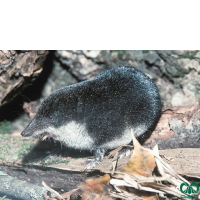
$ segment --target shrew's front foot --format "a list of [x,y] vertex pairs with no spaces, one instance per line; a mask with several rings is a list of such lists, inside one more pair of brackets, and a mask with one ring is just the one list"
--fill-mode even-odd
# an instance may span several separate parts
[[103,160],[105,153],[106,152],[105,149],[97,149],[96,151],[95,149],[94,156],[92,159],[88,159],[86,162],[88,163],[85,168],[84,170],[91,169],[93,168]]

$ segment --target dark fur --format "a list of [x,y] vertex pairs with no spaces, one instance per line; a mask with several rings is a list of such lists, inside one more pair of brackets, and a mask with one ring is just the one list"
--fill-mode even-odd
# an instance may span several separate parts
[[[42,127],[48,127],[50,123],[53,127],[59,127],[73,120],[81,124],[85,124],[89,135],[95,140],[95,147],[97,148],[105,142],[119,138],[125,129],[130,129],[136,127],[140,127],[142,123],[148,128],[142,132],[144,133],[156,125],[161,113],[161,105],[160,98],[157,87],[150,78],[149,78],[141,72],[132,67],[122,66],[124,67],[117,67],[102,73],[92,80],[88,81],[84,81],[70,86],[64,87],[52,93],[49,97],[45,98],[34,119],[37,119],[37,124],[33,127],[27,127],[22,134],[24,136],[28,136],[32,135],[34,131],[38,130]],[[140,136],[141,133],[134,132],[136,136]]]

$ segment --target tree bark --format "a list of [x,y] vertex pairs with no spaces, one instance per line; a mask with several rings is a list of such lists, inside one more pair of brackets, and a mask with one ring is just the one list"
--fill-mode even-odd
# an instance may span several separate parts
[[150,137],[144,144],[146,146],[152,148],[158,143],[159,149],[163,149],[186,148],[199,148],[200,146],[200,112],[199,105],[194,105],[192,106],[185,106],[169,107],[163,108],[163,112],[155,130]]
[[2,195],[13,199],[28,200],[36,199],[39,200],[43,200],[45,196],[47,193],[47,191],[45,187],[42,187],[34,185],[25,181],[18,180],[10,176],[9,176],[1,171],[0,172],[0,195]]
[[35,80],[41,72],[43,68],[43,63],[45,60],[48,53],[49,52],[44,50],[42,51],[0,51],[0,106],[1,106],[9,102],[17,95],[18,95],[17,90],[19,90],[24,89],[24,88]]

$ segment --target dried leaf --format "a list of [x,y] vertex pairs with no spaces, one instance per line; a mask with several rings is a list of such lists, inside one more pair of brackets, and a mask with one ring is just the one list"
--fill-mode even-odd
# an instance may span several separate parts
[[[77,191],[79,189],[73,189],[73,190],[66,192],[62,194],[61,195],[63,199],[70,200],[71,195]],[[55,199],[57,198],[53,199],[53,200],[57,200],[59,198]]]
[[146,192],[146,194],[143,190],[143,195],[141,197],[144,199],[153,200],[157,200],[157,196],[155,195],[151,195],[150,197],[149,193]]
[[134,150],[131,158],[124,169],[124,172],[129,173],[136,175],[138,175],[148,177],[152,176],[152,173],[156,165],[155,166],[155,162],[154,155],[150,152],[148,151],[140,145],[136,138],[133,135]]
[[82,199],[85,200],[93,200],[102,199],[108,200],[113,198],[109,197],[108,184],[109,186],[110,176],[107,174],[99,178],[95,179],[88,179],[81,185],[81,189],[84,191],[82,195]]
[[[174,171],[172,167],[168,164],[159,156],[158,145],[152,150],[141,147],[137,140],[133,136],[134,147],[134,151],[132,156],[129,162],[123,171],[116,171],[112,177],[110,184],[113,185],[116,191],[110,191],[112,197],[121,197],[125,199],[134,199],[145,198],[153,200],[157,198],[161,198],[166,199],[170,196],[172,196],[180,198],[183,193],[179,190],[181,183],[188,183],[190,186],[190,182],[184,178]],[[157,174],[155,173],[152,177],[152,172],[155,166],[155,161],[157,165]],[[124,171],[127,172],[129,173],[124,173]],[[151,158],[154,157],[154,159]]]

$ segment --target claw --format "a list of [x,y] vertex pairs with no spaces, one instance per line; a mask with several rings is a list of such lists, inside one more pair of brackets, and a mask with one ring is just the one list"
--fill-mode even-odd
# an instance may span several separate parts
[[[96,164],[97,165],[101,162],[99,161],[98,161],[94,159],[89,163],[87,164],[84,170],[84,171],[90,169],[94,168],[95,166],[96,168]],[[91,159],[90,158],[90,160],[91,160]]]
[[132,148],[127,147],[119,151],[118,159],[119,158],[120,159],[124,157],[125,156],[129,156],[132,149]]
[[86,161],[86,162],[90,161],[89,162],[86,166],[84,170],[91,169],[93,168],[102,161],[104,157],[105,151],[104,149],[99,149],[95,150],[95,153],[94,158],[91,159],[91,158]]

